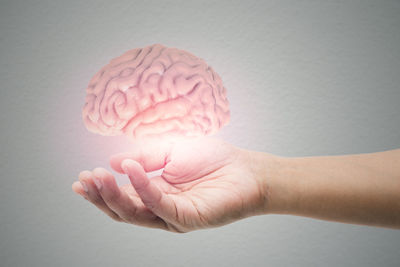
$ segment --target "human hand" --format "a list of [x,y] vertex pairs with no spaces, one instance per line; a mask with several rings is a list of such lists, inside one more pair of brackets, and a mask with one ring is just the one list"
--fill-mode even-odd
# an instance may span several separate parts
[[[73,190],[87,199],[115,220],[150,227],[159,228],[175,232],[186,232],[198,229],[219,226],[253,215],[262,214],[265,209],[265,195],[263,181],[258,173],[259,163],[256,167],[253,162],[254,155],[249,151],[243,150],[216,139],[205,138],[198,140],[183,141],[167,148],[163,147],[154,147],[147,150],[142,148],[132,153],[117,155],[111,158],[111,167],[119,173],[126,173],[129,177],[132,184],[118,187],[112,174],[103,168],[97,168],[92,171],[83,171],[79,176],[80,182],[73,183]],[[144,172],[150,172],[164,168],[161,175],[149,179]]]

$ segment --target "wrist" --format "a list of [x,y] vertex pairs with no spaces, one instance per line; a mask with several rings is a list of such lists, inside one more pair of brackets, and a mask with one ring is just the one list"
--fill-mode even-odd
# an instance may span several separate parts
[[286,214],[295,213],[296,205],[298,202],[298,193],[295,184],[296,180],[293,174],[291,164],[292,161],[288,158],[281,157],[266,153],[260,152],[251,152],[252,154],[253,169],[260,188],[260,194],[262,199],[261,204],[262,205],[261,209],[263,214]]

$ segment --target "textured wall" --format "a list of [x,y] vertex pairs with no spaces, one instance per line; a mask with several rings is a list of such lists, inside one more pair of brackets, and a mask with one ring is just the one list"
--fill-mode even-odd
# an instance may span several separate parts
[[94,135],[86,130],[80,118],[86,87],[93,74],[111,58],[129,49],[157,43],[184,49],[205,59],[221,76],[227,89],[231,108],[231,123],[218,135],[240,147],[290,156],[319,155],[370,152],[400,147],[400,1],[217,1],[206,4],[201,1],[30,1],[1,0],[0,5],[0,128],[0,266],[274,266],[400,266],[400,231],[340,224],[287,216],[263,216],[251,218],[221,228],[180,235],[115,223],[73,193],[70,186],[82,169],[108,165],[108,155],[130,149],[126,139]]

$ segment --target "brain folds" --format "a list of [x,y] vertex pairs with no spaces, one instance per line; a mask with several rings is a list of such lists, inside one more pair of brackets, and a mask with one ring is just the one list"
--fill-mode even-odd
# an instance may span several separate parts
[[218,74],[201,59],[185,51],[174,48],[168,48],[158,44],[143,48],[133,49],[114,59],[96,73],[89,83],[83,111],[83,119],[86,126],[90,131],[104,135],[125,135],[135,138],[148,137],[146,136],[159,137],[164,135],[181,136],[199,136],[213,134],[229,122],[230,114],[226,91]]

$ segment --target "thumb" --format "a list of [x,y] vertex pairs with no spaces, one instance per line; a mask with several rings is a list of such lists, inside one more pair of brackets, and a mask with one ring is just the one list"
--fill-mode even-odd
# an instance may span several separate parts
[[112,168],[116,171],[120,173],[124,173],[124,170],[120,167],[122,167],[122,162],[126,159],[130,159],[135,161],[139,163],[143,167],[146,172],[150,172],[158,170],[164,168],[167,162],[171,149],[171,143],[156,143],[158,142],[150,143],[148,141],[143,144],[137,145],[133,151],[128,153],[122,153],[111,156],[110,160],[110,164]]
[[174,221],[177,215],[174,202],[170,196],[160,190],[156,184],[152,180],[147,177],[145,172],[142,166],[137,162],[133,160],[129,159],[125,159],[121,165],[122,170],[129,176],[131,183],[142,200],[143,204],[156,215],[167,221]]

